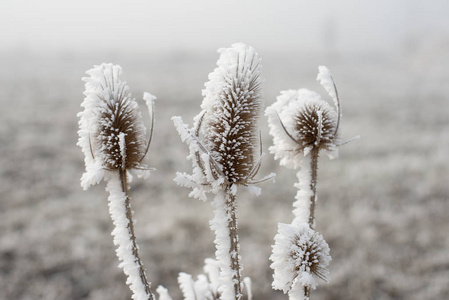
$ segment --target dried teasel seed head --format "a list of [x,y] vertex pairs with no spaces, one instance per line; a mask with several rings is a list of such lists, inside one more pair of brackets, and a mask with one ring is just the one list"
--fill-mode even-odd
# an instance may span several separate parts
[[219,50],[221,55],[217,63],[217,67],[209,76],[209,80],[205,85],[203,92],[204,99],[202,105],[204,115],[201,123],[200,134],[215,161],[221,166],[223,173],[229,183],[245,183],[257,162],[258,156],[259,139],[258,120],[264,103],[261,98],[260,59],[254,48],[241,44],[235,44],[228,48]]
[[270,258],[273,262],[270,267],[274,269],[274,275],[273,288],[282,290],[286,293],[301,287],[307,287],[315,289],[318,284],[315,278],[315,276],[328,283],[328,276],[329,272],[327,267],[331,259],[328,245],[320,234],[309,227],[307,223],[301,223],[299,224],[279,224],[278,233],[275,237],[275,244],[273,247],[273,253]]
[[140,167],[140,163],[146,153],[146,130],[137,103],[133,97],[126,83],[120,79],[122,72],[121,66],[110,64],[103,64],[87,71],[88,77],[83,78],[86,89],[84,93],[86,97],[82,105],[85,110],[78,114],[80,118],[79,143],[85,155],[86,173],[82,179],[82,184],[85,188],[91,184],[97,183],[102,178],[100,170],[119,170],[132,169]]
[[297,142],[297,146],[296,151],[304,152],[304,149],[308,148],[312,148],[329,150],[333,149],[336,136],[336,113],[327,102],[312,99],[308,99],[303,102],[302,108],[295,113],[293,117],[294,119],[294,127],[292,132],[293,136]]
[[298,168],[303,157],[313,150],[317,153],[321,150],[325,150],[331,159],[338,156],[338,146],[342,145],[339,138],[340,134],[341,107],[337,89],[329,70],[325,66],[320,66],[317,79],[325,89],[334,102],[335,108],[331,107],[327,102],[323,100],[319,94],[305,89],[282,91],[280,96],[277,97],[276,102],[267,108],[265,113],[268,117],[270,133],[273,137],[273,146],[268,150],[275,155],[275,159],[281,159],[280,164],[292,168]]

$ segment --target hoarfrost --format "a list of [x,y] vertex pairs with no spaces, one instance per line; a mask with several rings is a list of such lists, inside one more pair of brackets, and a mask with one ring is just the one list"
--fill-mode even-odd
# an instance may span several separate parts
[[156,291],[159,295],[159,300],[173,300],[171,296],[169,295],[168,291],[165,287],[161,286],[157,286],[159,287],[156,290]]
[[298,189],[297,193],[295,197],[296,201],[292,204],[294,208],[293,213],[295,217],[294,222],[301,223],[308,223],[310,214],[310,207],[313,203],[310,203],[311,196],[313,196],[313,192],[311,188],[311,171],[310,164],[311,160],[310,155],[306,157],[301,161],[299,172],[298,170],[297,174],[298,182],[294,186]]
[[274,289],[282,290],[285,294],[295,290],[292,288],[297,285],[310,288],[315,289],[318,283],[315,277],[319,278],[328,283],[328,276],[329,272],[327,267],[331,259],[329,252],[329,247],[320,234],[309,227],[308,223],[302,223],[288,224],[278,223],[278,232],[275,238],[275,244],[273,247],[273,252],[269,259],[273,262],[270,267],[274,269],[273,283],[272,285]]

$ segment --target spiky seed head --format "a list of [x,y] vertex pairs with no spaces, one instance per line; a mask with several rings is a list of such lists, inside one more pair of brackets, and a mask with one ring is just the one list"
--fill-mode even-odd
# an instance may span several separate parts
[[328,245],[320,234],[309,227],[307,223],[293,224],[279,224],[278,234],[275,237],[275,244],[273,247],[273,253],[270,258],[273,262],[271,266],[274,270],[274,275],[273,288],[282,290],[286,293],[291,291],[295,287],[300,286],[315,289],[318,284],[314,277],[319,278],[328,283],[328,276],[329,272],[327,267],[331,259]]
[[327,244],[319,233],[315,232],[301,232],[293,237],[293,244],[290,255],[294,265],[294,271],[298,273],[298,275],[302,272],[308,272],[327,282],[328,271],[322,262],[324,255],[323,250],[327,250],[328,248]]
[[93,136],[94,143],[98,145],[103,152],[105,168],[110,169],[130,169],[138,167],[145,150],[145,132],[140,115],[133,104],[135,100],[131,98],[131,93],[125,93],[127,94],[116,98],[105,100],[105,104],[99,111],[99,127],[97,133]]
[[312,148],[329,150],[333,149],[334,145],[336,130],[336,115],[334,111],[326,101],[306,100],[300,110],[295,113],[294,118],[294,128],[293,132],[295,136],[298,145],[296,151],[304,152],[304,148]]
[[[85,110],[79,113],[80,120],[79,141],[77,145],[81,146],[86,157],[86,175],[82,184],[85,187],[102,179],[97,175],[89,171],[100,169],[107,170],[131,169],[137,168],[145,154],[146,146],[146,131],[138,106],[127,85],[121,78],[122,70],[120,66],[111,64],[103,64],[87,71],[88,77],[82,78],[85,83],[85,98],[82,104]],[[93,182],[91,177],[97,177]]]
[[220,164],[223,173],[229,183],[242,183],[247,179],[257,160],[258,140],[259,135],[257,123],[264,103],[261,98],[260,59],[254,48],[241,44],[235,44],[228,48],[219,50],[220,54],[216,69],[209,76],[209,80],[205,85],[203,92],[204,99],[201,107],[205,113],[200,130],[202,137],[216,162]]
[[273,137],[273,145],[268,149],[275,155],[275,159],[281,159],[280,164],[288,167],[295,168],[299,167],[302,157],[314,148],[320,150],[325,150],[329,153],[335,153],[339,139],[336,128],[337,124],[337,115],[334,109],[316,93],[306,89],[294,90],[282,91],[280,96],[278,96],[276,102],[266,109],[266,114],[268,117],[270,133]]

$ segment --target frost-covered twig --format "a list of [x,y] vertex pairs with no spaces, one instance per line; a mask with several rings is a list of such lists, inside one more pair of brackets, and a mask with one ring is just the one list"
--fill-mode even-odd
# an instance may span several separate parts
[[[141,176],[147,177],[151,169],[141,163],[148,150],[153,128],[153,119],[151,123],[150,136],[146,144],[146,130],[136,102],[133,98],[126,83],[120,80],[122,71],[120,66],[109,64],[103,64],[93,68],[86,73],[91,76],[82,79],[86,82],[85,98],[82,104],[84,110],[78,114],[80,127],[78,144],[85,155],[86,170],[81,179],[81,185],[85,189],[94,184],[99,183],[103,178],[108,181],[106,189],[109,193],[109,210],[114,226],[112,234],[114,238],[114,243],[117,247],[116,254],[121,262],[119,265],[127,276],[127,283],[133,293],[132,298],[136,300],[143,300],[154,299],[139,253],[133,221],[129,194],[130,170]],[[145,92],[144,97],[153,118],[153,102],[155,97]]]
[[[242,269],[239,251],[236,195],[238,186],[243,185],[257,194],[259,190],[252,185],[261,181],[253,179],[260,167],[259,134],[257,123],[263,108],[263,101],[260,95],[260,59],[253,48],[242,44],[235,44],[228,48],[219,50],[220,54],[216,69],[211,73],[203,91],[204,100],[201,106],[202,111],[194,120],[194,126],[190,129],[179,116],[172,118],[182,140],[188,144],[190,152],[188,159],[192,161],[193,169],[193,174],[178,173],[175,181],[179,184],[193,189],[189,196],[206,200],[206,193],[213,193],[215,197],[212,203],[214,210],[214,218],[211,222],[211,227],[216,233],[216,257],[220,267],[219,285],[218,289],[221,299],[226,300],[243,299],[243,282],[241,274]],[[270,174],[265,180],[274,178],[274,174]]]
[[315,231],[315,213],[317,197],[317,181],[318,159],[321,150],[326,151],[331,159],[338,156],[337,147],[341,145],[340,138],[341,106],[336,87],[331,74],[326,67],[320,66],[317,78],[332,98],[335,105],[335,110],[316,93],[305,89],[283,91],[275,103],[265,110],[269,120],[270,133],[273,137],[274,145],[269,149],[275,155],[275,159],[280,159],[280,164],[292,168],[300,168],[297,174],[299,181],[295,186],[298,190],[293,212],[295,217],[291,225],[280,224],[273,248],[273,253],[270,258],[273,262],[271,266],[274,270],[273,288],[280,289],[289,294],[290,299],[309,299],[311,290],[316,288],[317,284],[312,274],[326,281],[328,273],[327,266],[330,260],[329,251],[327,244],[319,233]]

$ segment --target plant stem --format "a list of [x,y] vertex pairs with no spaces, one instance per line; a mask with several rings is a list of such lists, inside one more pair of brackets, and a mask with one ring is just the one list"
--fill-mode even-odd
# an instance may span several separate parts
[[133,213],[131,207],[129,192],[128,180],[127,175],[127,170],[120,169],[119,172],[122,189],[123,192],[126,196],[125,202],[126,212],[126,217],[128,220],[128,227],[129,233],[132,243],[132,253],[139,267],[139,271],[140,277],[142,283],[145,287],[145,291],[148,296],[148,300],[153,300],[154,297],[150,289],[150,285],[146,276],[145,270],[139,254],[134,227],[134,223],[132,217]]
[[306,300],[310,300],[311,291],[310,287],[305,286],[304,289],[304,299]]
[[312,191],[312,194],[310,198],[310,207],[309,224],[310,228],[314,229],[315,225],[315,216],[314,218],[317,196],[316,198],[317,177],[318,165],[319,149],[315,146],[311,151],[310,153],[311,157],[311,162],[310,160],[311,166],[311,171],[310,169],[311,174],[311,178],[310,187]]
[[242,299],[242,291],[241,287],[242,283],[241,276],[241,272],[239,248],[238,227],[236,213],[236,196],[231,192],[231,188],[230,186],[226,188],[226,206],[228,218],[228,225],[230,241],[230,247],[229,251],[231,260],[231,268],[234,272],[233,279],[234,288],[236,300]]
[[[312,193],[310,197],[310,202],[309,227],[314,230],[315,224],[315,217],[314,217],[316,205],[317,193],[316,195],[317,179],[318,164],[319,150],[316,146],[311,150],[310,155],[311,155],[310,166],[311,177],[310,186]],[[311,294],[311,290],[309,286],[304,286],[304,299],[310,300]]]
[[220,271],[218,292],[220,293],[220,299],[225,300],[242,300],[242,289],[241,268],[239,250],[238,226],[236,214],[236,197],[232,190],[232,185],[225,185],[223,189],[219,190],[212,203],[214,210],[214,219],[210,222],[211,228],[215,233],[216,258],[220,266]]

